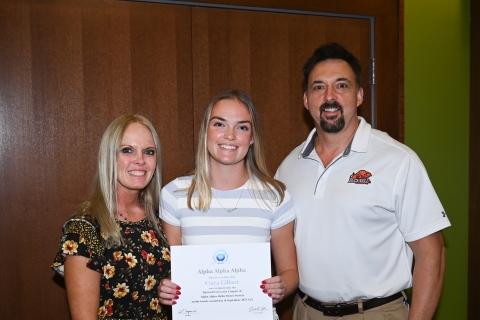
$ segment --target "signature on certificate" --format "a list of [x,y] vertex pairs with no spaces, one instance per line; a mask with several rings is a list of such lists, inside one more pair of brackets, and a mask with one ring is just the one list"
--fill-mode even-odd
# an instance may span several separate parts
[[249,312],[256,314],[261,314],[266,311],[268,310],[266,309],[268,308],[259,306],[253,307],[253,306],[249,308]]
[[190,316],[194,314],[197,314],[197,310],[196,309],[192,310],[184,309],[182,309],[178,311],[178,314],[182,314],[188,316]]

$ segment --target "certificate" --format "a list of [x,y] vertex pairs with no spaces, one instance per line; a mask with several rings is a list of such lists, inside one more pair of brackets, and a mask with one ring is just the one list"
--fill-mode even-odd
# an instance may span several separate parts
[[261,281],[271,277],[270,243],[242,243],[244,244],[204,245],[171,246],[171,275],[172,281],[181,287],[181,294],[176,304],[172,306],[173,320],[185,319],[208,320],[244,320],[248,319],[269,320],[273,319],[272,300],[267,294],[263,293],[260,287]]

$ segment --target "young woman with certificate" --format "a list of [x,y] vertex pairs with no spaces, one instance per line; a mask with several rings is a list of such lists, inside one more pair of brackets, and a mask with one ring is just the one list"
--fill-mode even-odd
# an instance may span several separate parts
[[[284,185],[270,176],[266,168],[264,153],[264,141],[262,136],[258,114],[249,96],[240,90],[229,90],[219,94],[210,103],[205,113],[199,135],[195,172],[192,176],[179,177],[162,188],[161,199],[160,216],[163,221],[163,227],[170,245],[247,243],[270,242],[277,275],[259,282],[259,289],[272,298],[273,304],[277,303],[296,290],[298,283],[298,274],[293,233],[295,215],[291,198]],[[167,279],[163,279],[159,287],[160,303],[172,306],[181,295],[181,286]]]

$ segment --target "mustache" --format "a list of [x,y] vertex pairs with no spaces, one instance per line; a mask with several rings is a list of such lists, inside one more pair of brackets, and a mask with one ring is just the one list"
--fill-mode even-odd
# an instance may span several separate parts
[[343,115],[343,106],[336,101],[332,101],[334,102],[324,102],[319,108],[321,112],[324,112],[326,109],[331,108],[338,108],[341,112]]

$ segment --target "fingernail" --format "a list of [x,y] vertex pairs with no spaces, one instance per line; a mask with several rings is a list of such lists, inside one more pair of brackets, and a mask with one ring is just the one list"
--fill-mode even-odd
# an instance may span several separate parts
[[174,295],[174,299],[178,299],[180,297],[176,295],[175,297]]
[[179,286],[177,286],[176,289],[179,290],[182,288]]
[[270,293],[268,293],[268,296],[271,297],[273,295]]
[[264,280],[263,279],[262,284],[266,284],[266,281]]
[[259,287],[263,289],[264,287],[265,289],[265,284],[264,286],[263,284]]
[[179,295],[182,293],[180,291],[176,291],[176,294]]
[[177,303],[176,301],[173,301],[172,304],[173,305]]
[[261,290],[265,293],[267,293],[267,290],[265,289]]

